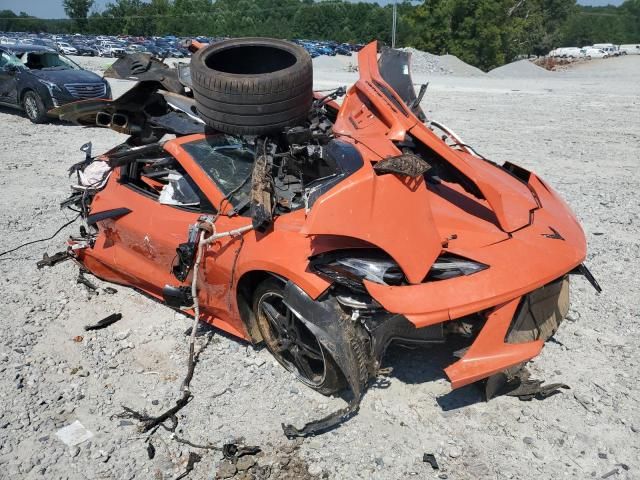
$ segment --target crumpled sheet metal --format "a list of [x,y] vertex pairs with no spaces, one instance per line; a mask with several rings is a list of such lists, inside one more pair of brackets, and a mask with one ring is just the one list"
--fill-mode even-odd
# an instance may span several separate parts
[[[58,107],[50,111],[51,115],[56,115],[62,120],[86,126],[105,126],[98,123],[98,115],[112,115],[117,114],[126,116],[130,121],[132,127],[138,127],[138,131],[147,126],[178,135],[186,135],[205,132],[205,125],[197,115],[195,101],[191,98],[176,93],[159,90],[157,83],[145,81],[139,83],[115,100],[97,99],[75,102]],[[111,128],[122,133],[135,134],[135,131],[124,131],[114,124]]]
[[[173,68],[161,61],[155,58],[150,54],[137,53],[135,54],[129,54],[113,63],[104,73],[104,78],[125,79],[142,82],[147,81],[158,82],[165,90],[176,93],[185,94],[185,86],[181,81],[181,77],[185,79],[185,72],[180,73],[180,68]],[[190,84],[190,75],[187,76]]]

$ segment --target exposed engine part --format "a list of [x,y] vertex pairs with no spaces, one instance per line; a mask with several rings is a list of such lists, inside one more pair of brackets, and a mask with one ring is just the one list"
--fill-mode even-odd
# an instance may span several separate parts
[[177,262],[172,268],[172,272],[177,279],[182,282],[185,281],[193,264],[197,248],[199,229],[197,225],[191,225],[189,229],[187,242],[182,243],[176,248]]
[[267,138],[258,140],[256,148],[256,158],[253,169],[251,185],[251,202],[250,207],[253,227],[257,230],[263,232],[270,226],[273,218],[272,213],[273,209],[272,198],[273,193],[272,180],[270,172],[273,160],[268,151],[268,142]]

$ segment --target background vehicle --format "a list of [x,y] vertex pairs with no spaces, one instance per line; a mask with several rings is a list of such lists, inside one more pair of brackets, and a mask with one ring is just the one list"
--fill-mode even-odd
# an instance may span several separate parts
[[125,49],[119,45],[114,43],[106,42],[102,42],[98,47],[98,51],[100,56],[107,57],[123,57],[126,53]]
[[581,53],[581,49],[577,47],[567,47],[565,48],[559,48],[554,50],[549,53],[550,56],[558,58],[576,58],[580,57]]
[[620,50],[622,55],[623,54],[640,55],[640,44],[622,44],[624,45],[620,45]]
[[56,46],[57,46],[58,51],[66,55],[77,55],[78,53],[77,49],[68,43],[64,42],[58,42]]
[[593,48],[602,50],[610,56],[619,56],[621,53],[618,46],[610,43],[604,43],[600,44],[595,44],[591,46]]
[[72,61],[52,49],[34,45],[0,45],[0,104],[24,110],[31,121],[35,123],[44,123],[48,119],[47,112],[53,108],[67,103],[85,99],[111,97],[110,87],[106,81],[94,73],[84,70]]
[[588,47],[581,49],[581,55],[585,58],[589,59],[596,58],[608,58],[609,54],[604,51],[605,50]]
[[86,44],[82,43],[74,43],[73,46],[77,51],[76,55],[83,56],[98,56],[98,50],[95,48]]

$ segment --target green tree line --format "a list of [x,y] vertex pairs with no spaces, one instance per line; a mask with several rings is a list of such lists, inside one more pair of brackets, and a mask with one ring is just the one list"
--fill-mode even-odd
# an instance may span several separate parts
[[[45,20],[6,10],[0,12],[0,31],[15,31],[150,36],[156,35],[237,37],[242,36],[264,36],[362,43],[376,39],[389,44],[391,37],[392,6],[366,2],[355,3],[338,0],[164,0],[114,0],[101,12],[91,12],[94,0],[63,0],[68,19]],[[627,0],[619,7],[586,7],[576,5],[575,0],[426,0],[418,5],[406,1],[398,4],[398,46],[410,46],[438,54],[450,53],[473,65],[488,69],[504,64],[521,55],[544,54],[553,48],[561,46],[580,46],[599,42],[640,43],[640,0]]]

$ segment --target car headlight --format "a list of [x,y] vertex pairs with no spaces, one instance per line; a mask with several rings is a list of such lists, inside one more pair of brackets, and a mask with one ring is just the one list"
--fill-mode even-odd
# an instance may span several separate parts
[[443,254],[436,259],[430,270],[426,280],[443,280],[456,277],[470,275],[489,268],[487,265],[460,257],[448,254]]
[[[378,250],[363,249],[360,251],[354,250],[335,252],[319,255],[311,259],[310,266],[313,271],[338,284],[357,292],[365,293],[364,280],[388,286],[400,286],[408,283],[398,264],[389,256]],[[489,268],[487,265],[464,258],[448,254],[443,254],[436,259],[424,281],[444,280],[461,276],[467,276]]]
[[317,273],[340,285],[344,286],[354,291],[365,293],[364,280],[385,285],[400,285],[405,283],[404,275],[397,263],[381,251],[363,249],[362,251],[354,250],[337,252],[321,255],[312,259],[310,264],[312,269]]
[[46,80],[40,79],[38,79],[39,82],[46,86],[48,90],[53,97],[54,93],[61,92],[61,90],[57,84]]

